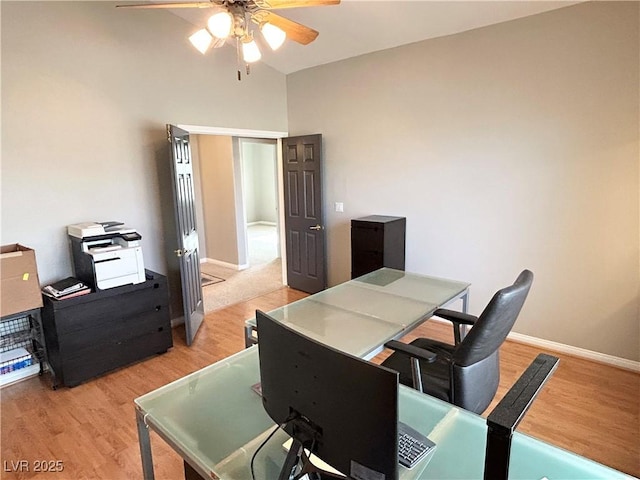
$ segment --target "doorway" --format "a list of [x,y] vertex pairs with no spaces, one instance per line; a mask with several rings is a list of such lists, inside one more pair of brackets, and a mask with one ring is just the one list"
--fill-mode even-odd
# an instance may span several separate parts
[[[284,285],[312,293],[326,288],[326,257],[324,253],[324,226],[322,222],[322,182],[316,182],[320,177],[321,143],[316,147],[313,141],[322,139],[320,134],[301,137],[287,137],[287,132],[253,130],[187,125],[167,126],[186,131],[191,137],[214,138],[225,136],[231,141],[227,144],[233,153],[229,158],[239,158],[240,145],[239,138],[276,139],[278,191],[278,226],[277,231],[279,238],[288,240],[280,242],[281,278],[274,290]],[[232,216],[232,222],[212,222],[214,231],[230,228],[236,234],[235,264],[228,264],[240,270],[248,258],[245,211],[235,207],[242,198],[242,179],[240,162],[231,162],[232,180],[226,183],[227,188],[231,185],[233,199],[229,208],[219,210]],[[203,198],[203,193],[224,191],[224,188],[208,190],[203,189],[200,181],[198,167],[198,147],[188,142],[186,150],[189,163],[193,163],[194,173],[187,189],[198,199]],[[209,279],[203,278],[199,286],[198,274],[203,270],[199,267],[192,283],[181,285],[182,300],[190,293],[185,288],[196,289],[202,299],[203,295],[202,283],[210,284],[223,283],[224,278]],[[198,239],[194,250],[207,262],[206,245],[209,236],[202,233],[203,228],[196,228]],[[309,162],[318,167],[318,175],[305,171],[302,176],[290,170],[293,165]],[[301,213],[315,221],[312,225],[303,226],[298,230],[289,226],[292,217],[299,217]],[[320,282],[318,287],[308,289],[297,281],[301,273]],[[197,225],[212,225],[208,222],[203,222],[203,202],[195,202]],[[179,198],[174,194],[176,210],[182,208]],[[286,158],[287,172],[285,177],[284,157],[285,148],[287,153]],[[285,189],[287,193],[287,208],[293,210],[285,212]],[[245,284],[253,286],[263,283],[253,281]],[[295,240],[289,247],[289,239]],[[323,253],[319,257],[311,253]],[[243,301],[239,299],[227,305]],[[299,242],[303,236],[306,242]],[[175,255],[181,250],[174,250]],[[263,295],[268,292],[254,294]],[[204,249],[200,248],[200,241]]]
[[280,211],[278,163],[278,145],[276,139],[239,138],[226,135],[192,135],[192,155],[194,159],[194,174],[201,254],[201,271],[205,314],[280,288],[284,285],[282,255],[284,249],[280,247]]
[[240,148],[243,204],[248,266],[251,268],[269,263],[280,259],[280,238],[278,232],[279,217],[278,212],[278,186],[276,142],[272,140],[252,139],[240,139]]

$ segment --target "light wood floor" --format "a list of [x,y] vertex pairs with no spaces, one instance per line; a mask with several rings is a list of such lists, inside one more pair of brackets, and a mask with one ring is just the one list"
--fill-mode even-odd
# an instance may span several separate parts
[[[0,478],[111,479],[115,480],[142,478],[133,404],[133,399],[244,348],[242,323],[253,316],[256,308],[267,311],[302,298],[305,294],[286,288],[277,291],[208,315],[192,347],[185,347],[183,329],[174,329],[174,348],[167,353],[119,370],[71,389],[63,388],[53,391],[48,377],[36,377],[1,390],[1,455]],[[639,417],[640,375],[627,371],[559,354],[562,360],[559,367],[521,424],[519,430],[633,475],[640,476],[640,421]],[[538,353],[538,349],[507,341],[501,352],[502,380],[494,405]],[[157,479],[180,479],[183,472],[181,458],[152,432],[152,445]],[[449,339],[449,329],[443,324],[428,322],[411,334]],[[35,461],[61,461],[65,469],[60,473],[34,473]],[[20,460],[27,461],[31,471],[10,472]]]

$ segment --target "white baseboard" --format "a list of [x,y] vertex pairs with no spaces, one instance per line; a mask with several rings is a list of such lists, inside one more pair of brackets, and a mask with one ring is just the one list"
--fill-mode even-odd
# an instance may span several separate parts
[[214,259],[206,258],[200,260],[201,264],[205,263],[209,263],[223,267],[240,271],[249,268],[249,264],[234,264]]
[[268,226],[277,226],[277,223],[275,222],[263,221],[258,221],[254,222],[250,222],[245,225],[248,226],[265,225]]
[[172,318],[170,321],[172,329],[173,328],[177,326],[185,323],[184,318],[184,316],[180,316],[178,317]]
[[[546,349],[597,362],[640,373],[640,362],[635,361],[593,351],[560,343],[526,335],[514,332],[511,332],[506,339],[516,342]],[[451,325],[449,321],[435,317],[428,320],[444,323]]]
[[551,350],[581,358],[586,359],[636,372],[640,372],[640,362],[635,361],[593,351],[560,343],[542,339],[514,332],[512,332],[508,335],[508,339],[517,342]]

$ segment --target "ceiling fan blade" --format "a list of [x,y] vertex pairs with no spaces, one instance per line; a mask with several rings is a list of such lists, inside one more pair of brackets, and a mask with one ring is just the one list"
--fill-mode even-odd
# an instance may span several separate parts
[[285,31],[288,38],[305,46],[315,40],[319,33],[319,32],[311,28],[288,19],[269,11],[263,11],[258,12],[260,13],[260,21],[266,21],[276,26]]
[[171,3],[155,3],[137,4],[133,4],[117,5],[116,8],[128,8],[147,9],[178,8],[208,8],[218,6],[218,4],[212,1],[205,1],[207,2]]
[[335,5],[340,4],[340,0],[255,0],[255,3],[258,7],[266,9],[281,9],[292,8],[307,7],[318,6]]

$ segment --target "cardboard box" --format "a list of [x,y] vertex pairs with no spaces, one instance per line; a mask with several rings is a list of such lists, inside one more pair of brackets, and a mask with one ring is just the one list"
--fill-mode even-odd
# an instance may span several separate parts
[[6,316],[33,309],[42,307],[43,305],[37,270],[35,251],[19,244],[12,244],[0,247],[0,316]]

